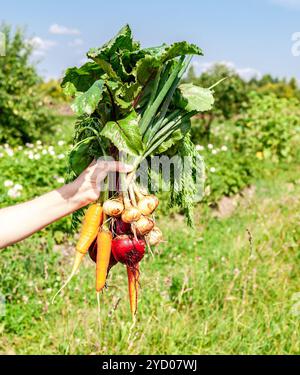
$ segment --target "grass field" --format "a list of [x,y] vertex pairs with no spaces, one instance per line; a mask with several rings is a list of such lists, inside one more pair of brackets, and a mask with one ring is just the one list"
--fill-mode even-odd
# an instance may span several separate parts
[[0,353],[35,354],[218,354],[300,354],[300,288],[299,223],[300,201],[300,165],[292,164],[275,169],[266,169],[264,178],[256,182],[255,196],[241,199],[238,207],[233,215],[226,219],[215,219],[209,211],[199,213],[197,230],[193,231],[185,227],[180,216],[175,220],[163,219],[160,224],[165,234],[166,243],[162,244],[154,258],[148,255],[141,265],[141,286],[138,321],[132,328],[128,304],[126,272],[123,266],[117,265],[111,272],[108,289],[101,298],[102,330],[98,329],[94,279],[94,265],[90,259],[86,259],[80,272],[54,305],[49,304],[52,296],[70,271],[73,248],[73,244],[55,245],[51,235],[41,238],[37,235],[19,244],[2,251],[0,259],[0,279],[1,291],[6,300],[1,311],[3,315],[0,321]]

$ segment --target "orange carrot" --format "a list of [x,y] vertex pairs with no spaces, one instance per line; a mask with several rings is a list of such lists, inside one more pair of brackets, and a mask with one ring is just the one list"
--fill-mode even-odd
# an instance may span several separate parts
[[139,264],[136,264],[134,268],[132,267],[127,266],[128,284],[130,307],[133,320],[134,319],[137,312],[138,297],[138,293],[139,273]]
[[96,238],[103,220],[103,210],[101,204],[95,203],[90,206],[87,210],[84,219],[79,239],[77,244],[76,249],[75,257],[73,267],[70,275],[66,281],[63,285],[53,297],[52,302],[53,303],[56,297],[65,287],[70,281],[75,274],[78,269],[85,254],[87,253],[90,246]]
[[106,229],[102,229],[98,234],[97,239],[97,247],[96,270],[96,289],[97,293],[101,291],[105,285],[109,264],[111,253],[112,233]]

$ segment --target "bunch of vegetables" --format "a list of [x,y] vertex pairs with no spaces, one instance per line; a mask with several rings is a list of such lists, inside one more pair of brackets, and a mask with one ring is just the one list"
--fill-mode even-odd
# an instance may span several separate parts
[[[75,131],[74,146],[70,154],[70,178],[76,178],[94,159],[107,156],[117,157],[122,153],[128,156],[134,170],[128,175],[118,174],[118,187],[114,192],[106,190],[102,194],[98,202],[90,206],[86,212],[80,238],[77,246],[75,263],[70,278],[74,275],[85,253],[89,252],[90,256],[96,263],[96,289],[99,293],[105,286],[106,278],[110,268],[119,262],[125,264],[127,268],[131,311],[134,317],[137,309],[137,291],[139,283],[139,263],[144,256],[146,244],[149,249],[162,240],[162,235],[155,222],[153,214],[158,204],[158,199],[144,186],[140,186],[136,178],[136,172],[142,162],[156,155],[178,155],[183,159],[186,155],[192,159],[191,169],[182,173],[179,181],[171,174],[170,203],[181,207],[191,225],[194,195],[198,188],[196,182],[203,169],[199,167],[199,157],[189,135],[191,117],[200,112],[211,110],[214,101],[212,88],[203,88],[189,84],[180,83],[193,55],[202,55],[201,49],[195,45],[183,42],[148,48],[140,48],[140,44],[133,40],[130,27],[126,24],[114,38],[99,48],[91,49],[87,54],[89,61],[79,68],[74,67],[67,70],[62,85],[64,92],[74,98],[72,108],[78,115]],[[78,222],[80,212],[75,215],[74,222]]]

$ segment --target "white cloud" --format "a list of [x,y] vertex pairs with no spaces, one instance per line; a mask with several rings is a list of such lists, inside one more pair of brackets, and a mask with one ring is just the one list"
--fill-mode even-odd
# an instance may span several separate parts
[[41,56],[45,55],[46,51],[57,45],[57,42],[51,40],[43,39],[37,36],[26,41],[34,48],[34,55]]
[[241,68],[236,66],[233,62],[224,60],[223,61],[203,62],[203,63],[198,60],[194,60],[192,64],[194,68],[196,75],[200,75],[202,73],[207,71],[211,68],[216,64],[220,64],[224,65],[228,68],[235,71],[240,77],[247,81],[254,77],[259,78],[263,75],[259,71],[253,68],[249,67],[245,67]]
[[83,44],[83,40],[79,38],[75,38],[73,41],[69,42],[69,46],[74,47],[82,46]]
[[62,35],[79,35],[81,34],[79,30],[75,28],[69,28],[65,26],[56,24],[52,24],[49,29],[49,31],[51,34]]
[[300,0],[269,0],[271,3],[280,5],[288,8],[295,9],[300,9]]

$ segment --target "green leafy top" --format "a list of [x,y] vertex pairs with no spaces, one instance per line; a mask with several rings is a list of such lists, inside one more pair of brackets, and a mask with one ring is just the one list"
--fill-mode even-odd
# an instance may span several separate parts
[[[91,60],[79,68],[75,67],[68,69],[62,82],[63,91],[74,98],[72,108],[80,117],[78,124],[80,136],[76,138],[75,146],[70,156],[70,166],[77,175],[87,163],[79,160],[85,157],[88,162],[93,155],[110,154],[111,146],[136,158],[136,167],[144,159],[153,155],[166,153],[175,147],[179,148],[179,153],[189,148],[183,146],[187,144],[186,138],[191,126],[190,118],[197,113],[210,110],[214,102],[212,90],[203,88],[189,84],[180,84],[193,55],[203,55],[202,51],[198,46],[185,42],[177,42],[170,45],[165,44],[155,47],[141,49],[139,43],[133,40],[130,27],[126,24],[116,36],[99,48],[90,49],[86,56]],[[185,200],[181,197],[179,201],[184,205]],[[192,184],[194,179],[187,179]],[[189,190],[194,190],[192,185]]]

